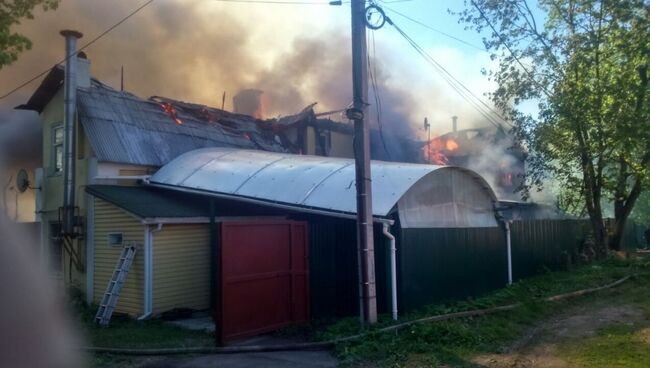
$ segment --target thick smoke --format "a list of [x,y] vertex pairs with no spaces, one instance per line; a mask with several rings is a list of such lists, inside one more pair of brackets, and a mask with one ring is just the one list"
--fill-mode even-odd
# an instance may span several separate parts
[[[220,5],[204,1],[188,2],[155,2],[86,50],[92,64],[91,69],[93,76],[119,89],[121,66],[125,71],[125,89],[143,97],[158,95],[220,107],[223,91],[227,93],[226,108],[231,109],[232,96],[244,87],[264,90],[270,103],[266,110],[272,116],[293,114],[311,102],[318,102],[318,112],[345,108],[351,102],[351,78],[348,9],[343,6],[331,11],[334,18],[342,21],[307,24],[299,18],[303,13],[316,19],[314,7],[265,7]],[[383,34],[387,38],[378,40],[376,81],[382,98],[382,112],[384,127],[395,135],[423,137],[420,125],[426,114],[440,133],[448,132],[450,115],[464,116],[467,126],[475,125],[476,115],[454,97],[454,92],[435,76],[433,70],[419,61],[417,54],[403,55],[394,52],[401,41],[389,37],[393,29],[387,28],[376,33],[378,38]],[[86,35],[79,42],[83,45],[135,8],[131,1],[93,1],[69,0],[62,2],[57,11],[35,13],[35,20],[25,21],[18,29],[34,41],[33,50],[24,53],[15,64],[0,70],[0,88],[3,92],[25,80],[37,71],[45,70],[63,57],[63,39],[58,32],[65,28],[77,29]],[[10,108],[25,101],[37,86],[35,82],[7,99],[0,100],[0,108]],[[371,122],[377,120],[374,114],[375,100],[370,96]],[[279,10],[269,15],[264,9]]]

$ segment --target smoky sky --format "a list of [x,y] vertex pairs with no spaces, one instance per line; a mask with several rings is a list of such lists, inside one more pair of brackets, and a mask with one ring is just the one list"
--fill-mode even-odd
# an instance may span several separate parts
[[[120,69],[124,68],[125,89],[143,98],[155,95],[220,107],[222,94],[227,93],[225,109],[232,109],[232,96],[242,89],[251,88],[263,90],[269,103],[265,110],[269,118],[296,113],[309,104],[317,102],[316,111],[321,112],[345,108],[352,101],[351,62],[351,48],[348,28],[340,29],[330,26],[307,28],[291,34],[283,33],[283,23],[291,20],[269,14],[258,22],[245,20],[230,7],[206,17],[205,11],[208,0],[184,1],[156,1],[84,51],[91,62],[91,72],[94,77],[115,88],[120,86]],[[83,45],[138,6],[133,1],[63,0],[56,11],[35,13],[35,19],[23,22],[16,30],[25,34],[33,41],[33,49],[22,54],[17,62],[0,70],[0,94],[37,73],[48,69],[64,56],[64,42],[58,31],[65,29],[76,29],[84,34],[78,45]],[[371,59],[381,102],[382,127],[391,134],[403,137],[421,136],[422,111],[430,111],[433,116],[443,116],[444,133],[450,125],[447,116],[460,115],[462,124],[475,125],[462,118],[467,106],[451,106],[449,89],[437,79],[431,79],[431,85],[409,83],[387,59],[380,56]],[[0,102],[0,109],[6,110],[25,102],[38,85],[37,81]],[[378,124],[373,88],[370,82],[370,90],[368,119],[374,127]],[[278,40],[273,45],[261,42],[259,34],[267,34]],[[343,120],[342,116],[333,115],[334,120]],[[246,8],[240,7],[235,10],[243,13]],[[403,59],[407,57],[397,54],[394,58]],[[429,78],[430,70],[423,77]]]

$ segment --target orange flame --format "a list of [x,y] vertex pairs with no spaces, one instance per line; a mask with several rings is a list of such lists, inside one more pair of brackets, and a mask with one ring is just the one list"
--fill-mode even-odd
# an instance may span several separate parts
[[423,153],[425,161],[437,165],[449,165],[449,160],[446,154],[447,153],[455,151],[459,148],[459,144],[454,140],[450,138],[435,137],[428,142],[423,148]]
[[182,121],[177,117],[177,113],[176,110],[172,104],[168,102],[163,102],[165,103],[161,103],[161,106],[166,113],[174,120],[176,124],[181,125],[182,125]]
[[448,151],[454,151],[459,148],[459,147],[458,143],[454,140],[452,139],[448,139],[445,146]]

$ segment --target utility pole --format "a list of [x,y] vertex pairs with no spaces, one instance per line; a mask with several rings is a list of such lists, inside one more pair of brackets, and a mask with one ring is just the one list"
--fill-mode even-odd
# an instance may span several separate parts
[[352,27],[353,101],[353,107],[347,111],[347,117],[354,121],[354,146],[357,200],[357,242],[359,263],[360,315],[362,321],[372,325],[377,322],[376,292],[374,258],[373,224],[370,162],[369,127],[363,122],[367,109],[368,91],[367,68],[366,19],[366,0],[351,0]]

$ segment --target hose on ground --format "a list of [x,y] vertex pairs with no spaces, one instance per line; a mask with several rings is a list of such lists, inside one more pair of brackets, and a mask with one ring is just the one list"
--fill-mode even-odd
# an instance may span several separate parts
[[[139,355],[137,356],[196,354],[228,354],[285,351],[323,350],[331,348],[338,344],[359,339],[368,334],[362,333],[345,337],[319,342],[313,342],[267,345],[234,346],[216,347],[197,347],[138,349],[98,347],[86,347],[82,348],[84,352],[123,355]],[[418,323],[442,321],[459,318],[481,316],[515,309],[521,306],[521,302],[506,305],[483,309],[464,311],[426,317],[409,321],[375,330],[372,332],[387,332],[399,330]],[[616,287],[620,285],[635,275],[630,275],[605,285],[547,297],[542,300],[550,302],[589,294]]]

